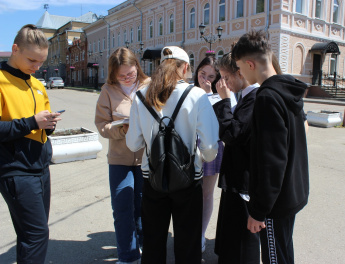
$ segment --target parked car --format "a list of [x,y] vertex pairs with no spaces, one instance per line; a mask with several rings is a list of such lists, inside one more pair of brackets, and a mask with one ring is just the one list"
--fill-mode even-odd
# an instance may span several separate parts
[[38,78],[39,81],[46,87],[47,86],[46,81],[42,78]]
[[47,87],[49,90],[49,88],[51,89],[57,87],[58,89],[60,88],[64,88],[64,82],[62,78],[60,77],[50,77],[47,83]]

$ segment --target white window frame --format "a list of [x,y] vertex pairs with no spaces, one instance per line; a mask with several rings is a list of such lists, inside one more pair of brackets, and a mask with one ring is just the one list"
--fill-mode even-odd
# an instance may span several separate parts
[[190,64],[192,68],[192,71],[194,71],[195,61],[195,57],[193,53],[192,52],[189,56]]
[[219,50],[217,53],[217,60],[219,60],[223,57],[224,53],[224,51],[223,50]]
[[173,33],[174,31],[174,16],[172,13],[169,18],[169,33]]
[[190,10],[189,17],[189,28],[192,29],[190,28],[195,28],[195,9],[194,7]]
[[[211,4],[207,3],[204,5],[203,12],[203,21],[204,25],[209,25],[210,23],[210,5]],[[205,18],[207,17],[206,13],[208,13],[208,20],[207,22]]]
[[[218,22],[222,22],[226,20],[226,9],[225,0],[219,0],[218,5],[219,5],[218,8],[219,6],[218,11]],[[224,20],[221,20],[221,9],[223,9],[224,15]]]
[[164,18],[160,17],[158,23],[158,35],[161,36],[163,35],[163,19]]
[[[323,10],[322,12],[323,6],[323,1],[321,0],[315,0],[315,8],[314,17],[317,18],[322,19],[323,17]],[[317,3],[318,5],[318,1],[320,3],[319,18],[317,15],[318,7]]]
[[[236,0],[236,18],[244,17],[244,0]],[[240,5],[242,8],[242,10],[238,9],[240,8]],[[243,12],[242,13],[241,15],[239,11]],[[238,3],[241,3],[241,5],[240,4]]]
[[[337,55],[336,54],[332,54],[330,55],[329,68],[329,74],[330,76],[334,76],[334,71],[335,71],[337,67],[336,66],[337,61],[336,60]],[[332,68],[334,68],[333,72],[332,69]]]
[[140,24],[137,28],[137,39],[139,43],[141,40],[141,27]]
[[149,38],[153,38],[153,23],[152,19],[149,23],[149,33],[148,31],[149,35]]
[[[265,12],[265,5],[265,0],[260,0],[256,0],[256,6],[255,13],[257,14]],[[258,2],[263,2],[263,10],[262,11],[258,11]],[[267,1],[268,1],[270,0],[266,0]]]
[[[339,23],[340,11],[340,7],[341,3],[340,5],[339,0],[333,0],[332,11],[332,22],[335,23]],[[334,10],[336,7],[337,11],[336,21],[335,22]]]

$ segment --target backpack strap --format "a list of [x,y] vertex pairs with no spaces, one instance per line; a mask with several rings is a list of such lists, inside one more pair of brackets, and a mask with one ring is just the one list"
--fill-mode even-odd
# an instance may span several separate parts
[[[195,85],[189,85],[185,91],[183,93],[177,104],[172,116],[170,119],[169,125],[172,123],[170,122],[174,122],[177,115],[184,101],[188,94],[194,86]],[[140,91],[139,89],[136,93],[139,98],[151,114],[156,120],[160,125],[161,119],[158,115],[153,109],[152,107],[148,105],[144,97]]]
[[185,90],[182,95],[178,102],[174,111],[171,118],[170,122],[174,122],[181,107],[184,101],[188,94],[194,86],[195,85],[189,85]]
[[139,89],[136,93],[139,98],[145,106],[147,109],[156,120],[159,124],[161,120],[161,119],[158,115],[153,109],[152,107],[148,105],[144,97],[140,91]]

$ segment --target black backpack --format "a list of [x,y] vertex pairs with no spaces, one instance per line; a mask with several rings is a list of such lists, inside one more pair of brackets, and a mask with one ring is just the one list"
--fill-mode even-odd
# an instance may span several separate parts
[[[179,100],[171,118],[167,116],[160,118],[156,112],[146,103],[145,99],[139,90],[136,94],[159,124],[159,130],[153,141],[150,154],[147,153],[147,146],[146,149],[146,154],[148,158],[149,166],[149,181],[153,189],[160,192],[171,193],[189,187],[194,182],[195,172],[194,162],[195,152],[191,156],[186,146],[177,132],[174,128],[174,121],[184,100],[190,91],[194,86],[190,85],[184,92]],[[164,119],[170,119],[170,120],[167,126],[163,121]]]

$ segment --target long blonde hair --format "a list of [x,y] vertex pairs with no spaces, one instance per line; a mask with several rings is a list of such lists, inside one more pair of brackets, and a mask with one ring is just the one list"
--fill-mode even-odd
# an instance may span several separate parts
[[108,65],[108,72],[107,83],[112,85],[114,84],[118,84],[117,76],[119,69],[121,65],[132,66],[136,66],[137,70],[137,79],[136,81],[140,83],[144,82],[144,80],[148,78],[141,69],[140,64],[134,53],[130,50],[126,48],[120,47],[113,52],[109,58]]
[[[146,100],[149,105],[155,107],[158,111],[162,109],[172,92],[175,88],[178,81],[184,78],[180,75],[178,69],[183,66],[187,62],[177,59],[165,59],[158,67],[154,73],[151,78],[151,82],[149,85],[146,95]],[[172,51],[168,48],[166,48],[162,51],[164,56],[168,55],[172,55]],[[189,63],[187,68],[190,69]]]

